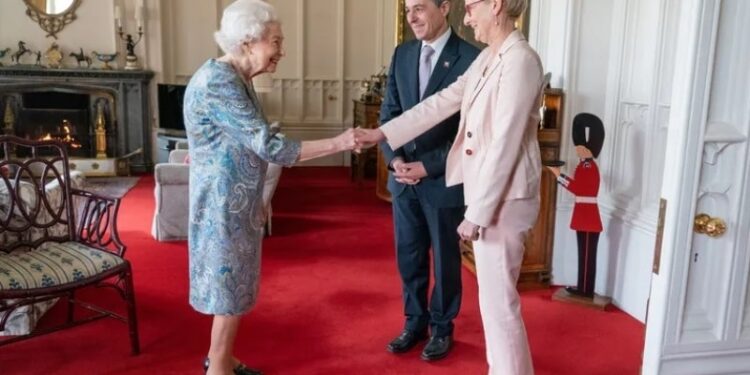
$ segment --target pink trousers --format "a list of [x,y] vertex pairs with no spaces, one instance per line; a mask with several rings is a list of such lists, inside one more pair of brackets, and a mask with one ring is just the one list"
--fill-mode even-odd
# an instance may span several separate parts
[[532,199],[504,201],[498,213],[498,218],[494,224],[480,232],[480,238],[473,245],[478,280],[479,302],[486,344],[486,353],[490,375],[529,375],[534,373],[525,326],[522,319],[520,307],[520,299],[516,286],[522,264],[525,238],[536,222],[539,209],[539,199]]

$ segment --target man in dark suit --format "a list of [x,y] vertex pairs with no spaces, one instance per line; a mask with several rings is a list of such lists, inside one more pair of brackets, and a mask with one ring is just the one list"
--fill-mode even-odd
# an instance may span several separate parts
[[[392,197],[398,268],[402,281],[406,320],[404,330],[386,346],[391,353],[402,353],[410,350],[420,341],[426,339],[429,327],[430,339],[420,356],[428,361],[444,358],[452,348],[453,322],[459,311],[461,300],[461,261],[457,229],[463,218],[464,208],[462,185],[447,188],[444,175],[446,158],[458,130],[459,112],[401,148],[393,150],[384,142],[380,144],[390,170],[388,184]],[[422,100],[454,82],[468,68],[479,53],[478,49],[462,39],[451,30],[447,22],[450,0],[406,0],[406,18],[417,39],[397,46],[392,58],[385,98],[380,111],[380,123],[384,124],[417,104]],[[428,293],[430,274],[430,246],[433,250],[434,284],[428,308]]]

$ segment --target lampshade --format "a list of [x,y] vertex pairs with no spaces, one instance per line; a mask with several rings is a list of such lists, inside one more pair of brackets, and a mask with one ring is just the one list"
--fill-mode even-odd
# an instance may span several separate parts
[[273,80],[270,74],[261,74],[256,76],[252,78],[254,90],[258,93],[267,93],[273,91]]

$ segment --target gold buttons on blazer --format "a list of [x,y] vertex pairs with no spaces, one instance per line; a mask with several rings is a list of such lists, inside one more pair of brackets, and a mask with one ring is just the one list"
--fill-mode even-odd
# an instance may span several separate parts
[[473,134],[469,131],[468,131],[466,135],[467,135],[468,138],[471,138]]
[[467,149],[466,152],[466,154],[470,156],[471,154],[472,156],[473,152],[471,149]]

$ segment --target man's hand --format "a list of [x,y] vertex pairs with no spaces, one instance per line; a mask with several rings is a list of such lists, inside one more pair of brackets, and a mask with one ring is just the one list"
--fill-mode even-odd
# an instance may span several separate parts
[[391,162],[391,166],[395,172],[405,172],[407,169],[403,166],[406,164],[402,157],[398,156],[397,156],[393,158]]
[[394,177],[415,180],[420,180],[428,175],[425,168],[423,163],[420,160],[415,162],[407,163],[403,163],[402,170],[400,170],[394,167],[396,170],[394,173]]
[[479,231],[480,227],[477,225],[472,223],[468,220],[464,219],[458,227],[457,232],[462,240],[469,241],[475,241],[479,239]]
[[407,163],[400,157],[395,157],[391,162],[391,166],[394,170],[394,177],[397,182],[404,184],[410,185],[414,185],[418,184],[421,180],[411,178],[403,177],[399,177],[399,175],[404,175],[409,173],[409,169],[408,164],[412,163]]
[[410,185],[415,185],[419,183],[420,181],[421,180],[416,180],[404,178],[395,178],[396,181],[403,184]]

